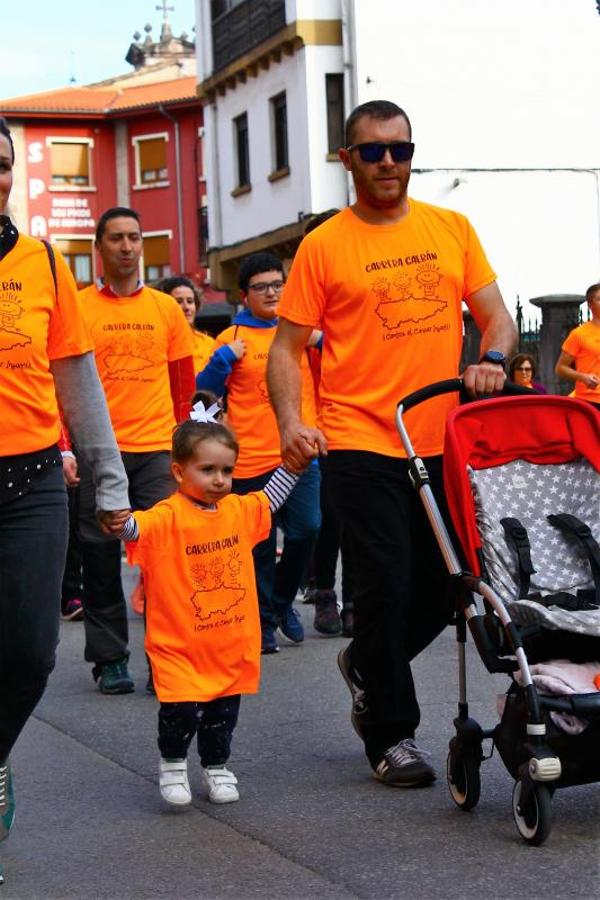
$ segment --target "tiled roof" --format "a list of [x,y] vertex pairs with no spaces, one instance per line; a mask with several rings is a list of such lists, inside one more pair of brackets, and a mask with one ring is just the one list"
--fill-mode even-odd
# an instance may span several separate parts
[[196,77],[190,76],[172,80],[164,81],[118,89],[109,87],[96,88],[88,87],[72,87],[4,100],[0,100],[0,112],[7,114],[14,113],[65,113],[99,115],[113,115],[119,112],[154,106],[160,103],[171,103],[196,99]]

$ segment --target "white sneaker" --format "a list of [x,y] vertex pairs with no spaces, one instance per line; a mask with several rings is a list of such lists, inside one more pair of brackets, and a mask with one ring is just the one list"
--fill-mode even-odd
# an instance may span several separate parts
[[237,783],[237,779],[234,774],[224,766],[211,766],[204,768],[208,789],[208,798],[211,803],[221,804],[239,801],[239,793],[236,787]]
[[192,800],[192,796],[187,774],[187,759],[167,760],[161,757],[159,765],[159,786],[160,794],[167,803],[179,806],[189,805]]

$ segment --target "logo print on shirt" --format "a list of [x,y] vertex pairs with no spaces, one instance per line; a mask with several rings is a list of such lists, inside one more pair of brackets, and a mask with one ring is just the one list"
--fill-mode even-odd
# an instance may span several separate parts
[[153,359],[153,338],[145,335],[140,335],[136,337],[115,337],[101,354],[101,358],[104,366],[106,377],[121,380],[128,380],[128,376],[152,367],[156,364]]
[[220,619],[242,603],[247,591],[238,581],[242,565],[238,551],[232,550],[225,558],[223,554],[218,554],[207,562],[196,562],[190,567],[189,572],[196,589],[190,598],[195,614],[195,619],[199,620],[195,630],[231,624],[231,620]]
[[31,337],[18,330],[17,325],[17,321],[24,311],[21,305],[18,294],[10,291],[2,291],[0,294],[0,351],[8,351],[16,347],[23,346],[27,346],[32,343]]
[[379,301],[375,309],[376,314],[382,321],[384,328],[392,330],[411,324],[417,324],[440,314],[447,308],[448,302],[439,297],[438,288],[443,276],[440,274],[438,266],[431,262],[426,262],[419,266],[415,275],[398,274],[391,280],[385,277],[379,277],[373,283],[371,288]]

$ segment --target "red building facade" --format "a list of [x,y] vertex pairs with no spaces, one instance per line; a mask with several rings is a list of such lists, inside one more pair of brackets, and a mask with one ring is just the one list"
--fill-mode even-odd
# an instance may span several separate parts
[[168,274],[185,273],[201,286],[206,282],[205,249],[206,194],[201,170],[202,108],[196,96],[196,79],[193,75],[169,77],[170,68],[158,65],[151,71],[136,73],[89,87],[76,87],[1,101],[0,112],[9,122],[17,151],[14,200],[11,212],[18,226],[30,234],[50,240],[63,251],[79,285],[84,287],[101,274],[93,243],[96,224],[103,211],[112,206],[128,206],[140,212],[144,237],[143,278],[150,283]]

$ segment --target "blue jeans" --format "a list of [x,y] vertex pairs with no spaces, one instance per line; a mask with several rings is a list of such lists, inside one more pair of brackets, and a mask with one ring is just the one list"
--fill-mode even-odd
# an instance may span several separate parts
[[66,555],[68,531],[67,497],[61,467],[51,467],[37,479],[29,492],[21,497],[0,505],[0,764],[6,759],[26,722],[43,694],[49,675],[55,665],[55,653],[58,641],[61,587]]
[[[320,470],[317,464],[312,464],[302,475],[283,506],[275,515],[271,531],[267,539],[257,545],[253,551],[261,624],[262,628],[276,628],[283,614],[292,604],[299,587],[319,530],[321,518],[320,507]],[[260,475],[245,479],[234,479],[233,492],[240,494],[245,494],[262,489],[274,472],[272,470]],[[281,559],[276,563],[276,531],[278,525],[285,535]]]

